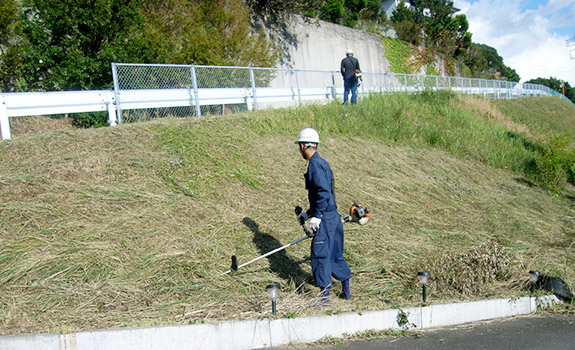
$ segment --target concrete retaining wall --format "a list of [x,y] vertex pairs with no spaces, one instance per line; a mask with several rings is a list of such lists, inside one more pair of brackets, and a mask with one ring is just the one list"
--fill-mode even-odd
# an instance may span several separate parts
[[389,63],[384,57],[384,51],[381,36],[377,34],[369,33],[351,28],[322,21],[315,23],[306,23],[301,17],[293,16],[283,22],[281,27],[268,24],[266,28],[266,32],[282,51],[282,63],[277,67],[307,70],[322,70],[339,71],[341,60],[345,57],[345,53],[348,48],[353,49],[355,57],[359,60],[362,71],[383,73],[389,71]]

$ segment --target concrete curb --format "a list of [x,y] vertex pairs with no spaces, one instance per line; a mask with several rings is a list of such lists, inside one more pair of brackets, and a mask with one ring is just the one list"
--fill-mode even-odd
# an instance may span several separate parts
[[446,326],[533,313],[540,307],[544,308],[560,301],[553,295],[540,298],[530,297],[500,299],[435,305],[376,311],[350,312],[330,316],[322,315],[284,319],[276,319],[248,320],[191,325],[102,330],[81,332],[69,334],[48,334],[0,337],[0,349],[7,350],[147,350],[218,349],[254,349],[316,341],[327,336],[338,337],[370,330],[401,329],[423,329]]

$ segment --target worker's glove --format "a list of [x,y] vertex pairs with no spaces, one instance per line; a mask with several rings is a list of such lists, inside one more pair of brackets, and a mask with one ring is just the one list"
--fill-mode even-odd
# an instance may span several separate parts
[[309,226],[312,231],[318,231],[320,226],[321,221],[322,220],[316,217],[312,217],[310,221]]
[[300,224],[304,224],[308,219],[309,217],[307,213],[305,212],[300,212],[302,213],[298,214],[298,217],[297,217]]

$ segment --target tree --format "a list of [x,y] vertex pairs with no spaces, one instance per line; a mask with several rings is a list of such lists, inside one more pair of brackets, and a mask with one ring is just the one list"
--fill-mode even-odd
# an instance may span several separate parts
[[15,36],[2,59],[2,91],[32,91],[97,89],[111,87],[111,75],[110,62],[117,60],[139,61],[147,58],[143,49],[130,35],[141,22],[137,12],[136,0],[23,0],[18,22],[21,32],[21,36]]
[[[448,56],[454,55],[456,56],[467,50],[471,45],[471,33],[467,32],[469,25],[466,16],[461,14],[453,17],[454,9],[452,0],[411,0],[410,3],[413,7],[409,6],[402,0],[392,13],[391,20],[395,28],[399,38],[417,45],[423,41],[429,47]],[[424,40],[421,39],[422,34]]]
[[519,81],[520,77],[515,70],[505,65],[501,56],[500,56],[495,48],[482,44],[477,44],[473,43],[467,53],[463,58],[463,62],[470,68],[474,76],[490,79],[505,79],[511,81]]
[[464,14],[460,14],[455,16],[454,20],[457,28],[457,31],[455,39],[456,45],[455,54],[456,56],[460,55],[471,47],[472,43],[472,33],[468,32],[469,26],[469,22]]
[[401,0],[399,4],[397,6],[392,12],[390,19],[392,23],[399,23],[405,21],[415,22],[414,21],[414,12],[411,8],[411,7],[406,4],[404,0]]
[[425,37],[425,41],[427,46],[433,47],[439,51],[449,55],[453,54],[456,50],[456,41],[458,36],[462,34],[458,33],[459,23],[454,19],[453,15],[454,9],[452,0],[418,0],[416,10],[416,21],[420,22],[423,26]]
[[520,77],[516,70],[509,67],[505,66],[505,70],[503,75],[507,81],[519,82],[520,81]]
[[382,3],[378,0],[329,0],[325,1],[317,0],[244,0],[244,3],[248,5],[254,14],[276,20],[281,19],[284,14],[298,14],[305,17],[318,18],[330,22],[353,27],[362,19],[375,20],[379,20],[379,10]]
[[244,2],[255,14],[259,15],[270,16],[273,18],[280,18],[286,14],[299,14],[313,17],[317,15],[324,1],[318,0],[244,0]]
[[[20,30],[7,38],[1,37],[7,45],[6,53],[0,56],[0,87],[2,91],[42,91],[98,89],[111,88],[112,82],[110,62],[207,64],[273,66],[277,59],[264,35],[252,35],[248,7],[240,0],[171,0],[167,1],[143,0],[23,0],[16,22],[11,27]],[[9,28],[12,20],[5,20],[3,14],[0,18],[0,29]],[[4,8],[10,2],[15,4],[17,0],[4,0],[0,8]]]
[[320,19],[334,23],[340,24],[343,22],[345,14],[345,0],[329,0],[324,2],[323,6],[321,8]]
[[345,14],[345,24],[350,27],[355,27],[355,24],[361,19],[376,20],[378,16],[380,5],[381,7],[381,2],[376,0],[344,0]]
[[9,77],[12,71],[11,67],[17,66],[18,61],[16,57],[7,53],[9,47],[18,35],[20,27],[18,24],[18,5],[16,0],[5,0],[0,3],[0,91],[7,91],[6,84],[10,79]]
[[145,0],[140,14],[145,20],[140,36],[140,40],[157,54],[155,61],[163,63],[218,65],[257,66],[270,67],[275,65],[277,58],[270,44],[262,33],[258,34],[252,34],[249,16],[249,8],[245,6],[241,0],[206,0],[202,1],[186,0],[169,0],[165,1]]
[[414,45],[420,45],[422,40],[422,26],[415,21],[415,14],[411,7],[409,6],[402,0],[393,11],[390,19],[396,31],[398,38]]
[[564,82],[561,80],[554,77],[547,78],[543,78],[539,77],[541,78],[532,79],[526,82],[527,83],[537,84],[546,86],[556,91],[561,94],[563,94],[563,89],[562,84],[564,84],[565,93],[565,97],[566,97],[575,103],[575,89],[570,86],[569,82]]
[[[364,4],[363,8],[359,9],[357,13],[360,13],[360,17],[373,20],[380,19],[380,13],[381,1],[377,0],[364,0]],[[385,13],[383,15],[385,18]]]
[[18,8],[16,0],[3,0],[0,4],[0,53],[2,53],[2,47],[8,44],[10,38],[14,37],[13,31],[17,20]]

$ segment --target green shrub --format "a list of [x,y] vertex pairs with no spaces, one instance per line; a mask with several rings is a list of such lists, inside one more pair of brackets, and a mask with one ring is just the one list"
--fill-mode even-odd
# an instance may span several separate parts
[[554,193],[559,193],[566,183],[566,173],[563,168],[562,160],[550,152],[549,154],[539,155],[536,158],[537,165],[539,172],[539,177],[538,179],[543,187]]
[[398,38],[402,40],[417,46],[421,45],[422,41],[421,26],[414,22],[410,21],[402,21],[394,23],[394,27],[396,31]]
[[107,112],[92,112],[88,113],[82,113],[70,115],[73,120],[72,124],[77,127],[82,128],[96,128],[106,126],[108,126],[108,116]]

